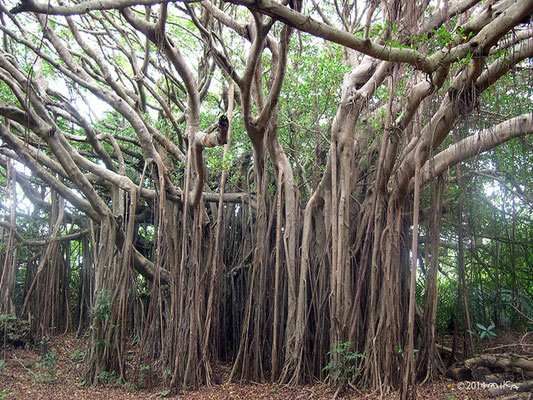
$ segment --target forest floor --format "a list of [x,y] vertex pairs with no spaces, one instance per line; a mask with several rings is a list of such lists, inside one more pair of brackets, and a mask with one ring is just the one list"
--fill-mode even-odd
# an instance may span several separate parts
[[[111,399],[115,400],[136,399],[170,399],[190,400],[213,399],[232,399],[236,400],[247,399],[332,399],[336,388],[323,384],[295,387],[268,383],[264,384],[223,384],[201,388],[195,391],[186,391],[176,395],[169,395],[165,389],[151,384],[149,373],[146,367],[132,365],[135,377],[131,377],[132,382],[122,383],[113,375],[104,376],[108,384],[96,386],[85,386],[82,380],[84,348],[87,342],[71,335],[59,335],[54,337],[47,343],[45,352],[42,348],[30,347],[24,349],[7,347],[7,353],[0,352],[0,360],[4,359],[6,363],[0,366],[0,399],[41,399],[45,400],[82,399]],[[417,388],[417,399],[464,400],[501,399],[506,396],[489,398],[487,390],[478,388],[469,390],[465,382],[459,383],[446,378]],[[380,398],[379,394],[371,394],[349,390],[338,397],[345,399],[373,399]],[[385,399],[397,399],[397,393],[381,397]],[[131,364],[136,364],[132,359]]]

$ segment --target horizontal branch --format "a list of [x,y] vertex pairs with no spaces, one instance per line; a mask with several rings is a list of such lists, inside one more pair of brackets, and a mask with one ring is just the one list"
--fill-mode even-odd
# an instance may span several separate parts
[[[235,192],[237,193],[223,193],[222,199],[223,203],[235,203],[250,204],[254,209],[256,206],[256,199],[247,193],[241,193]],[[203,199],[207,202],[214,202],[218,203],[220,198],[220,193],[204,192],[203,195]]]
[[154,5],[168,2],[168,0],[94,0],[84,1],[78,4],[66,6],[51,5],[50,3],[42,3],[32,0],[23,0],[16,6],[9,11],[13,14],[25,12],[33,12],[51,15],[60,15],[67,16],[83,14],[98,10],[121,9],[137,5]]
[[430,161],[426,164],[421,172],[422,182],[426,182],[433,179],[450,167],[455,165],[462,161],[481,153],[487,151],[516,137],[521,136],[529,135],[533,133],[533,118],[532,114],[524,114],[509,120],[470,136],[462,140],[439,153]]
[[16,227],[12,226],[9,222],[0,220],[0,226],[9,229],[13,228],[14,237],[17,241],[21,242],[26,245],[31,246],[43,246],[48,244],[52,240],[66,241],[71,240],[77,240],[90,231],[87,229],[77,232],[56,237],[56,238],[37,239],[33,240],[27,239],[20,234],[16,229]]

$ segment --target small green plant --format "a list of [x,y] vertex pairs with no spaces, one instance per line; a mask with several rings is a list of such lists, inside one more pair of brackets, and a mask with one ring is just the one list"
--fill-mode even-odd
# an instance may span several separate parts
[[0,374],[2,374],[3,369],[5,365],[5,361],[4,359],[0,359]]
[[496,337],[497,335],[494,330],[495,330],[495,326],[496,325],[492,324],[486,327],[480,323],[476,323],[476,327],[478,331],[479,337],[481,339],[485,339],[489,340],[492,338]]
[[150,365],[141,365],[140,368],[140,374],[138,378],[138,382],[144,381],[147,385],[151,385],[152,383],[153,372]]
[[396,352],[401,356],[403,357],[404,356],[404,352],[400,345],[396,345],[395,348]]
[[0,323],[3,327],[3,345],[4,359],[6,356],[6,350],[7,340],[6,342],[8,326],[9,321],[11,321],[16,320],[16,316],[11,315],[7,314],[0,314]]
[[4,328],[6,328],[9,321],[16,320],[16,316],[11,315],[7,314],[1,314],[0,317],[0,324],[4,326]]
[[174,375],[171,369],[169,368],[168,367],[166,371],[165,371],[167,376],[171,379],[175,376]]
[[108,384],[122,384],[121,380],[119,379],[117,374],[115,370],[110,372],[106,371],[102,371],[97,377],[97,378],[101,383]]
[[94,319],[103,321],[107,319],[110,315],[111,311],[111,297],[108,291],[103,289],[98,292],[96,304],[91,312],[91,315]]
[[6,399],[6,398],[10,397],[11,394],[9,390],[7,389],[3,389],[5,390],[0,391],[0,399]]
[[165,397],[169,395],[171,391],[169,390],[164,390],[160,392],[160,395],[163,397]]
[[79,349],[76,349],[70,358],[71,360],[71,361],[75,362],[82,361],[84,358],[86,354],[86,352]]
[[361,352],[355,352],[350,350],[352,343],[350,342],[337,342],[334,346],[328,353],[331,359],[329,363],[323,368],[323,371],[327,371],[329,376],[335,381],[342,379],[352,379],[360,374],[360,371],[358,367],[358,361],[366,357]]
[[56,381],[56,367],[57,355],[55,351],[51,350],[42,357],[41,361],[35,364],[38,369],[44,369],[45,372],[41,372],[34,374],[33,379],[38,383],[50,383]]
[[95,340],[95,344],[98,349],[102,349],[108,344],[108,340],[106,339],[100,339],[96,338]]
[[57,360],[57,356],[56,351],[52,350],[48,352],[43,356],[43,364],[47,369],[51,371],[55,371],[55,365]]

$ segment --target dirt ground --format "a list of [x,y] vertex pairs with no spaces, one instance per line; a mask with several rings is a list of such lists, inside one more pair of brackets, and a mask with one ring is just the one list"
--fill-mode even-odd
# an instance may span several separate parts
[[[5,363],[0,369],[0,399],[41,399],[45,400],[82,399],[179,399],[183,400],[220,399],[236,400],[245,399],[332,399],[336,389],[323,384],[295,387],[273,384],[223,384],[175,394],[168,394],[164,387],[151,386],[146,369],[134,368],[135,372],[128,383],[121,383],[113,376],[108,377],[108,384],[88,387],[82,381],[84,340],[78,339],[68,335],[59,335],[50,340],[45,351],[38,348],[16,349],[8,348],[6,354],[0,353],[0,360],[5,358]],[[487,391],[479,388],[475,390],[444,377],[441,381],[417,388],[418,399],[461,400],[476,400],[489,399]],[[351,390],[342,394],[342,399],[379,399],[381,394],[358,392]],[[384,399],[397,399],[397,394],[393,393],[382,397]]]

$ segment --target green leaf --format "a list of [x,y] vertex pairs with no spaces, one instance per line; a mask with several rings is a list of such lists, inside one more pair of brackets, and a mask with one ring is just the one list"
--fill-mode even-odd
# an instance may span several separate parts
[[485,331],[488,329],[483,325],[479,323],[476,323],[476,325],[478,328],[479,329]]

